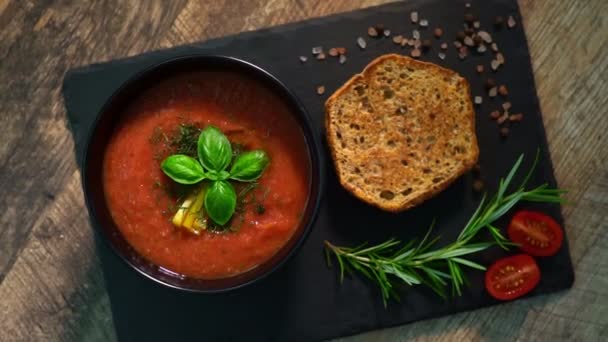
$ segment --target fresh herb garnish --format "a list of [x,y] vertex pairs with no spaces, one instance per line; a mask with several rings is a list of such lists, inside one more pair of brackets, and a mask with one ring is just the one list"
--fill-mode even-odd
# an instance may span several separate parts
[[203,130],[198,139],[198,157],[201,164],[210,172],[217,172],[224,171],[230,163],[232,158],[232,150],[231,145],[227,137],[217,128],[213,126],[209,126]]
[[[188,214],[198,215],[202,208],[215,224],[223,226],[231,219],[235,211],[237,202],[237,195],[233,186],[228,180],[244,182],[253,182],[259,178],[269,163],[269,159],[264,151],[256,150],[239,154],[233,161],[232,145],[226,136],[217,128],[213,126],[208,126],[200,132],[197,141],[197,150],[195,156],[198,156],[198,160],[190,156],[193,153],[185,154],[174,154],[165,159],[161,165],[163,172],[177,183],[191,185],[206,180],[210,181],[210,185],[187,197],[181,207],[186,207],[186,211],[178,210],[173,219],[173,223],[178,226],[183,226]],[[191,129],[186,126],[180,126],[180,131],[185,133],[180,135],[179,141],[191,143]],[[200,207],[187,209],[192,205],[201,203]],[[199,196],[204,190],[204,200]],[[227,170],[232,162],[232,167]],[[195,226],[197,221],[193,221]]]
[[256,207],[256,212],[261,215],[262,214],[264,213],[266,209],[265,208],[263,204],[257,204]]
[[166,142],[168,141],[168,137],[167,136],[160,127],[155,127],[151,136],[149,140],[152,145],[157,144],[164,141]]
[[189,123],[184,123],[179,125],[178,131],[175,134],[170,141],[170,146],[174,149],[176,154],[181,154],[196,158],[197,156],[197,149],[198,139],[201,131],[198,127],[193,124]]
[[226,181],[220,180],[222,181],[214,181],[208,191],[204,202],[207,213],[214,222],[220,225],[226,224],[230,219],[235,211],[236,203],[236,193],[232,185]]
[[161,168],[165,174],[175,181],[182,184],[194,184],[199,182],[205,178],[205,173],[200,163],[195,159],[186,155],[178,154],[168,156],[161,164]]
[[264,151],[260,150],[256,150],[242,153],[237,157],[230,170],[230,178],[233,179],[245,182],[249,182],[257,180],[262,174],[258,171],[265,169],[269,161]]
[[235,158],[239,156],[244,151],[244,147],[242,144],[238,143],[232,143],[232,150],[233,158]]
[[[383,243],[372,246],[361,245],[353,248],[336,246],[325,240],[325,249],[328,265],[331,265],[331,254],[336,258],[340,271],[340,280],[342,281],[346,272],[358,271],[380,287],[385,307],[389,298],[400,299],[395,287],[402,283],[412,286],[422,284],[427,285],[441,297],[446,298],[446,286],[451,285],[454,294],[460,295],[467,281],[462,266],[485,271],[483,266],[464,257],[484,250],[492,246],[497,245],[505,249],[511,244],[493,224],[520,201],[555,203],[562,203],[564,190],[548,188],[546,183],[530,190],[524,189],[538,161],[538,153],[534,164],[519,187],[507,196],[506,192],[522,162],[523,155],[519,157],[506,178],[501,179],[497,193],[488,201],[483,197],[478,207],[455,241],[441,248],[432,249],[440,236],[429,240],[432,226],[420,242],[411,241],[403,245],[399,240],[391,239]],[[483,231],[489,232],[494,241],[474,242],[475,238]]]

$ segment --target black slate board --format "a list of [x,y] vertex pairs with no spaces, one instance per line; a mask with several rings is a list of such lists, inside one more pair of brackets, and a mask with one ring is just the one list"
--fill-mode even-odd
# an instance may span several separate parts
[[[339,186],[332,168],[328,167],[324,199],[318,218],[310,236],[297,255],[275,274],[251,286],[225,294],[207,295],[187,294],[161,287],[133,272],[101,241],[98,245],[118,336],[120,340],[281,340],[319,340],[363,332],[496,304],[483,290],[483,272],[467,272],[472,285],[462,296],[445,302],[424,287],[402,288],[400,303],[391,303],[385,310],[377,289],[357,276],[339,285],[335,270],[326,267],[322,251],[322,241],[326,239],[338,244],[353,245],[366,241],[378,242],[394,236],[405,240],[422,236],[434,217],[438,219],[436,229],[446,243],[455,237],[481,199],[471,191],[472,176],[465,175],[443,193],[416,209],[397,215],[381,212],[353,198]],[[464,1],[419,0],[392,4],[214,40],[90,66],[70,71],[66,77],[63,91],[79,164],[85,138],[92,122],[101,106],[121,83],[137,72],[160,61],[185,54],[204,53],[236,56],[257,64],[274,74],[297,94],[309,110],[319,135],[323,135],[323,102],[327,95],[319,97],[315,91],[317,85],[324,84],[330,93],[375,57],[388,52],[409,53],[409,49],[400,49],[388,39],[372,40],[365,35],[369,24],[382,23],[394,33],[410,35],[415,26],[409,22],[409,11],[416,10],[430,21],[430,28],[420,30],[423,36],[433,40],[434,50],[421,58],[456,70],[471,81],[473,95],[482,93],[484,78],[474,73],[475,65],[482,63],[489,66],[490,54],[459,61],[451,44],[456,31],[462,27]],[[549,155],[523,28],[519,23],[514,30],[504,30],[493,35],[508,60],[495,77],[508,86],[514,110],[524,112],[527,118],[512,129],[509,139],[503,140],[499,137],[496,126],[486,115],[501,103],[487,100],[477,109],[478,136],[481,150],[480,161],[489,190],[495,191],[499,177],[504,176],[521,153],[528,155],[523,168],[528,168],[537,149],[541,150],[541,160],[530,185],[546,182],[556,186]],[[532,296],[570,287],[574,278],[567,242],[555,257],[538,260],[544,277]],[[516,0],[494,0],[474,2],[472,10],[480,17],[482,25],[490,30],[495,15],[513,14],[520,18]],[[310,57],[311,46],[346,46],[349,50],[347,63],[340,66],[334,58],[319,63]],[[437,56],[439,42],[432,37],[432,27],[443,26],[445,41],[450,43],[447,60],[442,61]],[[487,265],[505,253],[497,248],[480,254],[475,260]],[[562,223],[559,205],[527,205],[547,212]],[[354,40],[359,34],[368,40],[367,50],[359,51]],[[309,61],[302,65],[297,58],[301,55],[309,56]],[[498,226],[505,227],[505,219]]]

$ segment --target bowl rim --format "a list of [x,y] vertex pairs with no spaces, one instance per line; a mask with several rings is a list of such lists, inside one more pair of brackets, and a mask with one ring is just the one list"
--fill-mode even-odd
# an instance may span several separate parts
[[[242,288],[262,280],[282,267],[294,256],[307,239],[317,219],[325,184],[325,162],[319,135],[306,108],[294,92],[275,76],[268,71],[248,61],[236,57],[218,54],[192,53],[171,57],[154,63],[136,72],[120,84],[105,101],[97,113],[86,133],[86,138],[82,156],[81,179],[85,203],[93,230],[119,258],[138,274],[150,280],[159,285],[175,290],[192,293],[221,293]],[[310,169],[309,196],[306,203],[305,210],[310,207],[309,218],[304,224],[303,231],[286,254],[265,271],[261,273],[234,285],[225,287],[204,289],[184,286],[166,281],[147,272],[139,266],[117,246],[113,242],[107,231],[103,229],[93,199],[88,190],[91,147],[101,120],[121,94],[135,85],[144,77],[160,69],[194,60],[210,61],[222,63],[228,66],[235,65],[242,69],[237,72],[249,75],[272,86],[270,92],[283,92],[286,97],[281,99],[288,104],[290,115],[300,116],[303,120],[296,120],[303,134],[310,161]],[[133,248],[114,223],[123,240],[132,248],[134,253],[156,267],[170,271],[162,266],[149,261]],[[250,272],[246,271],[233,276],[219,279],[228,279]],[[265,263],[269,261],[282,250],[280,249]],[[263,263],[250,270],[258,268]],[[317,184],[315,193],[315,180]],[[202,281],[206,279],[196,279]]]

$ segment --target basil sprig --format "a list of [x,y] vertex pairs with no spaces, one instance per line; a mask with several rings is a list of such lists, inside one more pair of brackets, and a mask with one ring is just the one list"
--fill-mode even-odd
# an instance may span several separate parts
[[232,217],[235,211],[237,196],[233,186],[228,180],[244,182],[252,182],[260,178],[269,163],[269,158],[263,150],[257,150],[241,153],[233,160],[233,156],[231,144],[227,137],[215,126],[207,126],[200,134],[197,146],[198,160],[188,156],[180,154],[171,155],[162,162],[161,167],[164,173],[177,183],[191,185],[206,179],[212,182],[205,194],[204,208],[208,216],[218,225],[225,225]]

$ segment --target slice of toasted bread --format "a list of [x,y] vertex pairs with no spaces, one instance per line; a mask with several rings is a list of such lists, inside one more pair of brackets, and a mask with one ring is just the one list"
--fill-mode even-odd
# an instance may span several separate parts
[[379,57],[371,62],[362,73],[352,77],[327,100],[325,105],[327,139],[339,180],[343,187],[362,200],[385,210],[396,212],[410,208],[442,191],[457,178],[474,166],[479,154],[475,129],[475,116],[468,82],[455,72],[431,63],[421,62],[395,53]]

